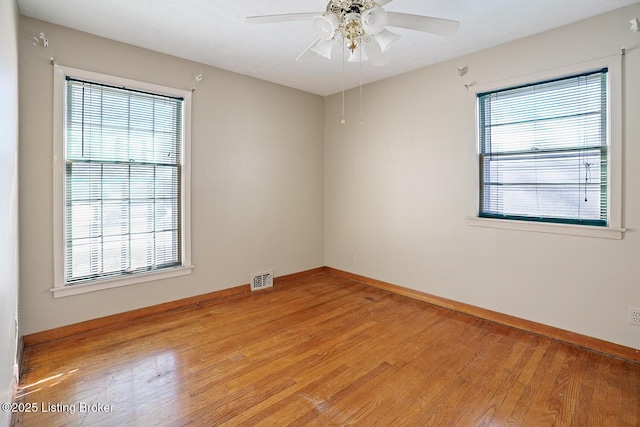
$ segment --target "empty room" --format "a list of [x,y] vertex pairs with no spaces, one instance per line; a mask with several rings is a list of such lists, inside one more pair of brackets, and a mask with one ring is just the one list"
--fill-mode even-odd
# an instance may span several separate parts
[[441,426],[640,426],[640,166],[640,2],[634,0],[445,1],[389,0],[234,1],[174,0],[144,1],[0,0],[0,404],[0,426],[214,426]]

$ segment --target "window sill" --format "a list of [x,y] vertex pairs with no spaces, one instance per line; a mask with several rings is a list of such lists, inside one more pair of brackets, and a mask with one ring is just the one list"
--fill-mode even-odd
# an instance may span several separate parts
[[183,266],[170,269],[134,275],[130,277],[98,280],[87,283],[55,287],[50,289],[54,298],[64,297],[91,292],[119,287],[146,282],[187,275],[191,274],[193,266]]
[[467,223],[472,226],[499,229],[556,234],[609,239],[621,240],[626,228],[589,226],[566,224],[546,223],[522,221],[472,217],[467,217]]

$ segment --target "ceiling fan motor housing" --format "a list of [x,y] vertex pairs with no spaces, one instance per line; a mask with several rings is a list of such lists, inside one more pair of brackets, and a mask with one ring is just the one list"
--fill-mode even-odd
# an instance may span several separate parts
[[370,0],[333,0],[329,2],[327,7],[327,11],[335,14],[344,16],[350,13],[355,13],[362,14],[366,9],[371,9],[376,6],[375,2]]

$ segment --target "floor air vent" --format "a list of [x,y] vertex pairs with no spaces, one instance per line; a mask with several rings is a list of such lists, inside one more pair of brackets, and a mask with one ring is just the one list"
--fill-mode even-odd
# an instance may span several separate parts
[[273,286],[273,271],[270,271],[251,275],[251,280],[250,285],[252,291],[261,289]]

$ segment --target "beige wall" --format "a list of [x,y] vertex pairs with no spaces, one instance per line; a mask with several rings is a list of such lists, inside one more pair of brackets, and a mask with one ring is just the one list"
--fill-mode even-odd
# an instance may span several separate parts
[[[357,92],[351,91],[347,98],[348,125],[340,125],[340,95],[327,98],[325,109],[325,265],[496,311],[640,349],[640,328],[627,323],[628,306],[640,307],[640,193],[637,186],[640,181],[640,139],[640,34],[629,31],[628,19],[640,16],[640,4],[591,19],[364,87],[364,127],[357,127]],[[469,128],[468,98],[464,83],[486,84],[620,53],[622,46],[630,50],[625,59],[623,225],[629,228],[622,241],[470,227],[465,219],[469,212],[470,160],[474,154]],[[456,67],[467,65],[470,72],[462,78],[457,75]]]
[[[18,331],[16,322],[17,318],[18,280],[18,126],[18,53],[17,46],[18,24],[18,8],[15,0],[0,0],[0,211],[0,382],[0,402],[11,402],[14,386],[14,368],[16,360]],[[9,414],[0,410],[0,426],[9,425]]]
[[[248,283],[250,274],[273,268],[275,277],[323,266],[323,101],[321,97],[75,31],[21,16],[20,41],[20,210],[21,325],[25,334]],[[192,259],[195,269],[189,276],[54,299],[49,290],[53,285],[52,127],[53,75],[50,56],[59,64],[184,89],[194,86],[194,76],[203,73],[203,79],[192,97]],[[49,49],[31,45],[31,38],[44,31],[50,42]]]

